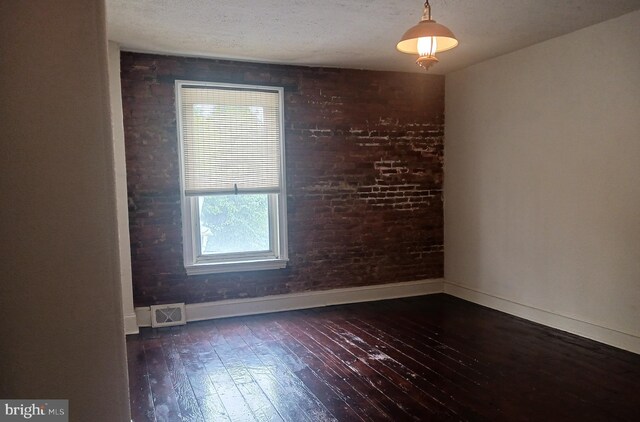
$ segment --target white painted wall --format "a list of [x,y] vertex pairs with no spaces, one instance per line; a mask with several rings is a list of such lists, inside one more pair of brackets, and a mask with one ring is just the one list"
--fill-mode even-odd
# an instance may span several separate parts
[[0,350],[0,398],[69,399],[71,421],[119,422],[130,421],[126,357],[120,285],[118,278],[114,176],[107,68],[107,48],[104,0],[58,0],[54,1],[0,1],[0,181]]
[[138,332],[133,299],[131,261],[129,224],[128,215],[128,206],[125,149],[120,70],[120,46],[111,40],[108,44],[108,64],[111,118],[111,123],[113,138],[113,148],[114,158],[113,163],[115,175],[115,192],[118,239],[119,274],[122,290],[122,296],[125,334],[133,334]]
[[640,353],[640,10],[615,19],[449,74],[446,80],[445,211],[445,275],[450,291],[471,299]]

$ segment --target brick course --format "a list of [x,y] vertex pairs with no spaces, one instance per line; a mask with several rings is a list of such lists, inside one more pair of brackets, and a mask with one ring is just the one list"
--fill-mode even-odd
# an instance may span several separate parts
[[[170,302],[191,303],[443,277],[443,205],[442,201],[444,106],[444,77],[432,75],[273,65],[122,52],[121,63],[134,297],[136,306]],[[183,268],[178,157],[174,89],[175,79],[281,86],[285,88],[285,127],[289,246],[290,261],[287,269],[188,276]]]

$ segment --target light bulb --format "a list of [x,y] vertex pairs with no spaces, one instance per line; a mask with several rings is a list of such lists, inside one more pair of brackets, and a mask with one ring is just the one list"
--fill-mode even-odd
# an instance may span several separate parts
[[437,48],[437,42],[436,37],[419,37],[417,43],[417,49],[420,56],[431,56],[435,55]]

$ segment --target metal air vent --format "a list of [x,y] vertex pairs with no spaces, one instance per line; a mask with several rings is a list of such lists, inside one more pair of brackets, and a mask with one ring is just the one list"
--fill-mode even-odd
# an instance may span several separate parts
[[165,327],[169,326],[182,325],[186,324],[185,305],[184,303],[177,303],[173,304],[155,305],[150,307],[151,313],[151,323],[152,327]]

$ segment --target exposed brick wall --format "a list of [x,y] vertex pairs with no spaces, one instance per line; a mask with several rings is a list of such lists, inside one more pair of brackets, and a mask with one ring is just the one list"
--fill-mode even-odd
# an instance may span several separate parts
[[[129,53],[122,53],[122,81],[133,277],[135,305],[140,306],[166,302],[199,302],[443,277],[443,219],[442,186],[443,171],[444,77],[431,75],[271,65]],[[183,267],[177,138],[173,83],[177,79],[284,86],[285,90],[285,139],[286,143],[289,247],[290,262],[286,269],[196,276],[187,276]]]

